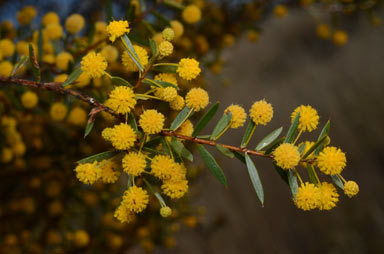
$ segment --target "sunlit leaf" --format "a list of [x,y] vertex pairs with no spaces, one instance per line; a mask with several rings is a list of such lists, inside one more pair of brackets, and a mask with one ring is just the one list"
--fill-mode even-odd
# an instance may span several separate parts
[[256,147],[256,150],[262,150],[268,146],[278,138],[281,133],[283,129],[283,127],[281,127],[273,131],[266,136],[260,141]]
[[205,149],[205,147],[199,144],[198,143],[197,147],[200,153],[203,160],[208,167],[209,169],[224,186],[227,187],[227,180],[225,176],[223,171],[216,161],[214,157]]
[[196,125],[194,130],[192,136],[195,136],[201,132],[212,119],[216,113],[219,107],[220,102],[217,102],[204,114]]
[[227,157],[232,158],[234,158],[235,154],[234,156],[233,152],[226,148],[221,145],[217,144],[216,146],[217,150]]
[[254,164],[254,163],[247,153],[245,153],[245,157],[246,163],[248,170],[249,175],[254,188],[259,199],[263,206],[264,202],[264,193],[262,183],[259,176],[258,172]]
[[229,125],[232,117],[232,113],[230,112],[226,113],[223,114],[223,115],[217,123],[211,135],[211,139],[214,140],[218,138],[219,136]]
[[80,160],[75,163],[82,164],[87,163],[91,163],[95,161],[99,162],[103,160],[111,158],[118,154],[120,152],[114,151],[108,151],[104,152],[87,157]]

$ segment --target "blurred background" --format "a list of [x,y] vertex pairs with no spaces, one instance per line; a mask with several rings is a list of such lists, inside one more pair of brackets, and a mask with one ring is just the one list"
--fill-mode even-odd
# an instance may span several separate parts
[[[362,14],[352,17],[344,24],[349,36],[347,45],[339,47],[317,38],[315,33],[316,21],[308,12],[300,8],[291,8],[283,20],[271,16],[264,18],[260,24],[262,32],[257,43],[250,43],[245,34],[237,35],[235,44],[222,50],[223,68],[218,75],[204,69],[206,84],[212,103],[219,100],[224,106],[236,103],[248,108],[257,100],[264,98],[274,106],[274,120],[266,127],[257,127],[251,146],[275,128],[282,126],[287,130],[290,123],[290,114],[297,106],[309,104],[319,111],[321,127],[331,118],[331,143],[347,153],[347,167],[343,173],[344,178],[358,181],[361,190],[357,197],[351,199],[341,194],[337,208],[327,211],[303,212],[294,206],[288,186],[283,183],[268,160],[259,157],[254,160],[263,181],[266,203],[262,208],[252,187],[245,165],[236,160],[227,159],[211,149],[223,167],[228,180],[228,189],[224,187],[205,169],[191,186],[190,203],[196,207],[204,207],[205,212],[195,228],[183,227],[175,234],[176,244],[172,249],[157,249],[155,253],[209,253],[213,254],[254,253],[384,253],[384,203],[383,192],[384,156],[382,148],[384,144],[384,100],[384,75],[382,63],[384,58],[384,31],[382,26],[374,27]],[[16,12],[26,4],[38,6],[39,12],[56,11],[63,17],[76,11],[90,18],[93,12],[99,9],[98,1],[0,1],[0,21],[14,18]],[[220,143],[239,145],[244,129],[229,132],[221,138]],[[113,11],[118,14],[129,1],[113,1]],[[118,253],[143,253],[142,247],[134,244],[130,249]],[[271,1],[271,11],[274,5],[293,1]],[[228,5],[240,5],[238,1],[227,1]],[[317,138],[317,132],[303,137]],[[3,219],[0,228],[9,227]],[[381,15],[383,11],[377,10],[376,14]],[[65,168],[70,173],[73,168]],[[60,158],[50,158],[55,161]],[[90,234],[97,235],[97,231]]]

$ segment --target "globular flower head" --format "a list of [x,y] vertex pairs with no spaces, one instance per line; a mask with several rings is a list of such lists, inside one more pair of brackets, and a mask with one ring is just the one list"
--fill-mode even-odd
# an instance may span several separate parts
[[29,91],[26,92],[22,94],[21,99],[22,104],[25,108],[30,109],[34,108],[37,104],[38,102],[38,98],[36,94],[36,93]]
[[342,46],[346,44],[348,41],[348,35],[345,31],[341,30],[335,30],[334,34],[333,32],[332,40],[334,44],[338,46]]
[[335,207],[338,200],[339,195],[338,194],[335,187],[331,184],[326,182],[323,182],[318,185],[319,193],[319,202],[318,206],[319,210],[330,210]]
[[56,56],[56,66],[60,69],[64,71],[67,71],[69,62],[72,61],[72,62],[74,61],[73,56],[69,53],[64,51],[60,53]]
[[172,209],[170,207],[166,206],[164,208],[163,206],[160,210],[160,215],[165,218],[170,216],[172,213]]
[[300,116],[298,128],[301,131],[306,131],[310,132],[316,129],[319,122],[319,117],[317,111],[309,105],[305,106],[306,105],[302,105],[298,107],[297,107],[291,115],[291,122],[293,122],[298,112],[300,112]]
[[192,136],[192,134],[194,130],[194,128],[192,122],[189,120],[187,120],[181,124],[181,125],[178,129],[177,128],[175,132],[178,134],[186,136]]
[[149,201],[149,197],[147,191],[143,189],[141,187],[133,186],[132,186],[124,193],[123,198],[122,205],[127,206],[128,209],[132,212],[139,213],[145,209],[146,208]]
[[184,31],[184,27],[182,23],[177,20],[173,20],[170,22],[172,29],[173,29],[175,38],[178,38],[182,35]]
[[125,173],[135,176],[139,176],[142,173],[144,172],[146,165],[146,161],[145,157],[146,156],[141,153],[134,152],[130,152],[124,156],[122,162],[122,166]]
[[124,20],[125,21],[122,20],[118,21],[111,21],[108,25],[106,29],[109,37],[110,41],[114,42],[116,39],[122,36],[126,33],[128,33],[130,32],[129,25],[128,21]]
[[44,30],[46,35],[48,39],[52,40],[56,40],[61,38],[63,34],[63,30],[60,24],[58,23],[51,23],[46,26],[45,30]]
[[75,168],[76,176],[79,180],[80,181],[86,184],[92,184],[94,183],[100,178],[101,174],[101,170],[100,168],[96,166],[96,162],[92,163],[88,163],[80,164]]
[[177,199],[183,197],[188,190],[188,181],[186,180],[175,180],[169,179],[171,180],[165,180],[162,185],[161,188],[164,194],[166,195],[172,199]]
[[175,99],[169,103],[169,105],[172,110],[180,111],[184,107],[185,103],[184,98],[182,96],[178,95],[177,95]]
[[208,93],[204,90],[200,88],[192,88],[187,94],[185,98],[186,106],[192,109],[197,112],[198,111],[205,108],[208,104],[209,102],[209,98]]
[[359,187],[357,183],[354,181],[347,181],[344,185],[344,194],[351,198],[356,195],[357,195],[359,191]]
[[185,7],[182,13],[182,17],[185,22],[190,24],[194,24],[198,22],[201,18],[201,11],[197,6],[192,4],[193,5],[187,5],[189,6]]
[[157,88],[155,92],[155,96],[156,96],[163,100],[167,102],[171,102],[171,101],[175,100],[178,94],[177,95],[177,90],[173,87],[167,86],[169,87],[165,87]]
[[76,14],[73,14],[68,17],[65,22],[65,26],[67,30],[70,34],[75,34],[77,33],[84,28],[85,24],[85,20],[83,16],[79,14],[75,13]]
[[174,30],[172,28],[168,27],[166,28],[162,31],[162,36],[164,40],[171,41],[174,39],[175,35]]
[[26,6],[17,13],[17,17],[16,17],[18,21],[21,25],[26,25],[30,23],[36,16],[37,15],[37,11],[35,7],[29,5],[27,6]]
[[295,167],[299,164],[300,158],[300,154],[297,147],[295,145],[288,143],[284,143],[279,146],[273,151],[274,159],[275,160],[277,165],[283,169],[287,170]]
[[96,53],[92,51],[82,58],[81,63],[81,68],[83,72],[91,78],[99,78],[104,74],[106,69],[108,65],[106,60],[104,56],[100,53]]
[[271,104],[266,102],[265,100],[259,100],[261,101],[256,101],[252,106],[250,110],[249,114],[253,122],[257,125],[265,125],[270,122],[273,116],[273,108]]
[[286,6],[284,5],[281,4],[277,5],[274,9],[274,15],[279,18],[280,18],[284,17],[287,13],[287,11],[288,11]]
[[189,81],[194,79],[200,74],[201,70],[199,67],[199,62],[192,58],[182,58],[179,62],[178,67],[176,71],[180,77],[184,79]]
[[118,171],[118,167],[117,163],[111,160],[104,160],[99,163],[99,166],[101,170],[101,180],[105,183],[113,183],[117,181],[120,175],[120,171]]
[[159,44],[158,49],[159,47],[159,52],[161,56],[168,56],[172,54],[173,52],[173,46],[171,42],[164,40],[166,41],[163,41]]
[[0,75],[2,76],[9,77],[11,75],[13,67],[12,63],[9,61],[4,61],[0,63]]
[[134,107],[136,104],[136,100],[135,95],[133,91],[130,87],[124,86],[116,86],[111,92],[109,96],[108,103],[109,107],[110,107],[118,113],[123,114],[129,113]]
[[152,159],[151,164],[151,171],[153,175],[161,180],[170,179],[173,175],[176,169],[176,163],[169,156],[163,155],[157,155]]
[[322,152],[318,155],[317,160],[317,165],[321,171],[325,174],[330,175],[340,174],[346,165],[346,158],[345,153],[340,150],[339,148],[334,147],[330,146],[332,147],[328,147],[324,148]]
[[87,114],[85,110],[83,108],[79,107],[74,107],[70,112],[68,118],[68,122],[74,125],[81,126],[85,125],[85,124],[87,120]]
[[243,126],[246,120],[246,114],[244,108],[238,105],[233,104],[231,105],[225,109],[224,113],[226,113],[231,112],[232,114],[230,125],[231,128],[238,128]]
[[13,42],[9,39],[4,39],[0,40],[0,50],[4,58],[9,57],[13,55],[15,50],[15,46]]
[[134,213],[123,203],[121,203],[117,208],[115,211],[114,216],[114,217],[122,223],[129,223],[133,221],[135,217]]
[[55,102],[57,103],[52,104],[50,111],[50,115],[52,119],[58,121],[62,121],[65,117],[67,113],[67,108],[64,104],[60,102]]
[[153,110],[146,110],[140,115],[139,124],[143,130],[146,134],[155,134],[160,132],[163,128],[165,119],[163,114],[159,113],[157,110],[151,109]]
[[[125,50],[122,56],[122,61],[123,65],[127,68],[128,71],[134,72],[138,72],[140,70],[139,69],[135,63],[126,51]],[[136,53],[137,53],[138,59],[142,67],[145,67],[148,63],[148,55],[147,51],[143,48],[137,45],[134,45],[133,47]]]
[[306,211],[312,210],[318,207],[319,205],[320,197],[320,193],[319,188],[314,185],[314,184],[306,182],[298,188],[298,191],[296,195],[296,199],[295,203],[298,208],[303,210]]
[[134,142],[135,142],[137,137],[136,133],[132,128],[132,127],[124,123],[120,123],[119,125],[116,125],[112,128],[107,128],[103,130],[102,134],[103,138],[111,142],[113,147],[119,150],[127,150],[134,146]]
[[318,24],[316,29],[316,33],[319,38],[324,39],[329,39],[331,35],[331,30],[329,26],[325,24]]
[[178,86],[177,80],[174,74],[170,73],[160,73],[156,75],[155,75],[154,79],[157,80],[166,82],[176,85],[174,86]]
[[52,12],[48,12],[43,16],[42,21],[43,26],[47,26],[47,25],[55,23],[58,24],[60,23],[60,19],[58,15],[56,14],[58,13]]

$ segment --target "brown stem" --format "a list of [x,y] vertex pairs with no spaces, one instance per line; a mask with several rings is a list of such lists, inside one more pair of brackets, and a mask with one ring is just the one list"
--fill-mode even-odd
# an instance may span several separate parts
[[141,76],[138,80],[134,87],[135,89],[139,87],[142,81],[145,77],[148,72],[151,68],[153,64],[152,62],[144,71]]

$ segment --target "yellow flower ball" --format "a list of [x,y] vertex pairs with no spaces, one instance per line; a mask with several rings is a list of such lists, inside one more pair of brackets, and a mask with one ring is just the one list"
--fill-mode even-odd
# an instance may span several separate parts
[[156,43],[158,45],[164,40],[162,34],[163,33],[156,33],[152,38]]
[[68,65],[70,61],[74,62],[73,56],[69,53],[64,51],[60,53],[56,56],[56,66],[60,69],[64,71],[67,71],[68,69]]
[[188,181],[186,180],[165,180],[161,186],[163,193],[172,199],[177,199],[183,197],[188,190]]
[[101,169],[101,178],[102,182],[107,183],[115,183],[118,179],[120,175],[120,171],[117,169],[119,168],[116,162],[115,162],[111,160],[102,160],[98,165]]
[[341,30],[335,30],[335,31],[332,36],[332,40],[334,44],[338,46],[342,46],[346,44],[348,41],[348,35],[345,31]]
[[21,101],[23,106],[28,109],[32,109],[33,108],[37,105],[38,101],[38,95],[37,97],[36,93],[30,91],[26,91],[28,92],[23,93],[21,97]]
[[119,56],[119,52],[118,52],[117,48],[111,45],[105,45],[100,52],[105,58],[109,63],[113,63],[116,62]]
[[356,195],[357,195],[359,191],[359,187],[357,183],[354,181],[347,181],[344,185],[344,194],[351,198]]
[[155,134],[160,133],[164,126],[164,119],[165,121],[164,115],[160,113],[153,109],[151,110],[146,110],[140,115],[139,124],[140,126],[146,134]]
[[[122,61],[123,65],[127,68],[128,71],[134,72],[138,72],[139,70],[137,66],[131,58],[125,50],[122,56]],[[139,61],[143,68],[148,64],[148,54],[146,50],[140,46],[134,45],[133,47],[139,59]]]
[[0,63],[0,76],[9,77],[10,77],[12,70],[13,70],[13,66],[11,62],[9,61],[4,61]]
[[168,156],[164,155],[157,155],[152,159],[151,164],[151,172],[153,175],[161,180],[168,179],[172,178],[172,177],[177,169],[175,168],[177,167],[175,162]]
[[124,21],[120,20],[122,21],[111,21],[108,25],[106,29],[107,32],[110,40],[113,42],[118,38],[122,36],[126,33],[128,33],[130,32],[129,25],[128,21]]
[[108,36],[107,29],[107,24],[105,22],[101,21],[97,21],[95,24],[95,34],[101,38],[102,39],[108,38],[106,37]]
[[9,39],[4,39],[0,40],[0,50],[2,54],[3,58],[5,58],[9,57],[13,55],[15,50],[15,46],[13,42]]
[[162,41],[159,45],[159,47],[158,45],[160,55],[166,57],[164,56],[168,56],[172,54],[173,52],[173,46],[171,42],[167,41]]
[[17,42],[16,46],[16,50],[19,55],[27,55],[28,57],[29,53],[29,43],[25,41],[20,40],[22,41]]
[[47,54],[43,56],[42,61],[49,64],[54,64],[56,63],[56,59],[54,55],[52,54]]
[[184,8],[184,9],[182,13],[182,17],[185,22],[190,24],[194,24],[200,21],[201,17],[201,10],[195,5],[191,4]]
[[259,34],[258,32],[254,30],[250,30],[249,32],[248,30],[247,37],[248,41],[255,43],[256,42],[259,40]]
[[323,150],[318,156],[316,161],[319,168],[324,174],[331,175],[340,174],[346,165],[346,158],[345,153],[340,150],[339,148],[334,147],[330,146],[332,147],[325,147]]
[[75,34],[77,33],[84,28],[85,24],[85,20],[83,16],[79,14],[75,13],[76,14],[73,14],[68,17],[65,22],[65,26],[67,30],[70,34]]
[[77,247],[84,247],[88,245],[90,241],[90,238],[88,233],[84,230],[76,230],[74,234],[74,242]]
[[83,88],[89,85],[91,80],[89,76],[87,74],[83,72],[83,74],[82,72],[76,81],[77,83],[74,84],[75,86],[79,88]]
[[171,101],[175,100],[178,94],[177,95],[177,90],[173,87],[167,87],[163,88],[157,88],[155,92],[155,96],[156,96],[163,100],[167,102],[171,102]]
[[231,117],[230,127],[233,128],[238,128],[243,126],[246,120],[246,113],[243,107],[240,107],[242,106],[231,104],[233,105],[231,105],[225,109],[224,113],[228,114],[230,111],[232,114],[232,119]]
[[177,95],[175,99],[169,103],[169,105],[172,110],[178,111],[182,110],[185,104],[184,98],[182,96],[178,95]]
[[319,206],[320,196],[320,192],[318,187],[311,183],[306,182],[298,188],[298,191],[296,195],[296,199],[295,203],[298,208],[303,210],[306,211],[312,210],[318,207]]
[[175,39],[179,38],[183,35],[184,31],[184,27],[182,23],[176,20],[173,20],[170,22],[171,26],[172,30],[173,28],[174,34]]
[[117,208],[117,209],[115,210],[114,217],[122,223],[129,223],[133,221],[135,217],[133,212],[130,211],[130,210],[125,204],[121,203]]
[[134,107],[136,104],[136,100],[135,95],[132,89],[128,87],[124,86],[116,86],[112,91],[109,96],[108,103],[109,107],[110,107],[118,113],[123,114],[129,113]]
[[43,45],[43,52],[46,54],[54,54],[55,51],[52,43],[48,41],[49,42],[44,42]]
[[145,171],[146,163],[145,155],[141,153],[134,152],[130,152],[124,156],[122,162],[122,166],[125,173],[135,176],[138,176]]
[[57,75],[54,79],[54,82],[63,82],[67,80],[68,76],[67,74],[61,74]]
[[20,157],[24,155],[26,150],[26,148],[25,144],[21,141],[18,142],[12,145],[12,150],[13,154],[17,157]]
[[140,213],[141,212],[146,208],[149,201],[149,196],[146,190],[136,186],[131,186],[128,190],[124,192],[122,204],[128,207],[129,210],[136,213]]
[[174,39],[175,35],[175,33],[173,29],[168,27],[166,28],[162,31],[162,36],[164,40],[171,41]]
[[45,33],[48,39],[51,40],[55,40],[60,39],[63,35],[63,30],[62,26],[58,23],[50,23],[52,24],[48,24],[45,29]]
[[318,125],[319,121],[319,117],[317,112],[315,109],[308,105],[306,106],[302,105],[298,107],[297,107],[291,115],[291,122],[292,124],[298,112],[300,112],[300,116],[298,128],[301,131],[306,131],[310,132],[316,129]]
[[137,138],[137,134],[136,133],[132,128],[132,127],[124,123],[120,123],[119,125],[116,125],[112,128],[107,128],[103,130],[102,134],[103,138],[111,142],[113,147],[116,149],[121,150],[127,150],[134,146],[134,144]]
[[26,6],[18,12],[16,17],[18,21],[21,25],[26,25],[30,23],[36,16],[37,15],[37,11],[35,7],[31,6]]
[[79,126],[83,126],[86,124],[87,120],[87,114],[85,110],[80,107],[74,107],[70,112],[68,118],[68,122],[74,125]]
[[155,75],[154,79],[157,80],[167,82],[175,85],[178,86],[177,80],[174,74],[170,73],[160,73],[156,75]]
[[104,74],[106,69],[108,65],[106,60],[104,56],[100,53],[96,53],[92,51],[82,58],[81,63],[81,68],[83,72],[91,78],[99,78]]
[[319,38],[324,39],[329,39],[331,35],[331,29],[328,25],[322,24],[318,24],[316,30],[316,34]]
[[319,201],[318,206],[319,210],[330,210],[335,207],[339,199],[338,198],[339,196],[335,187],[331,184],[326,182],[323,182],[318,185],[319,193]]
[[58,15],[56,14],[58,13],[53,12],[49,12],[45,14],[42,19],[42,23],[44,27],[48,26],[50,24],[58,24],[60,23],[60,19]]
[[275,160],[277,165],[283,169],[287,170],[295,167],[299,164],[300,158],[300,154],[297,147],[295,145],[288,143],[284,143],[280,145],[273,151],[274,159]]
[[186,136],[192,136],[193,130],[194,132],[194,127],[191,121],[190,120],[186,120],[178,129],[176,129],[175,133]]
[[273,117],[273,108],[271,104],[266,102],[263,98],[263,100],[257,101],[252,105],[249,114],[253,122],[257,125],[265,125],[270,122]]
[[287,14],[288,10],[286,6],[281,4],[277,5],[274,9],[274,11],[273,11],[275,16],[279,18],[283,18]]
[[57,121],[61,121],[66,117],[67,113],[67,108],[64,104],[60,102],[53,103],[50,109],[50,115],[52,119]]
[[229,47],[234,45],[235,43],[235,39],[233,35],[231,34],[225,34],[223,37],[222,41],[223,45]]
[[163,206],[160,210],[160,215],[165,218],[170,216],[172,213],[172,209],[170,207],[166,206],[164,208]]
[[192,109],[197,112],[203,109],[207,106],[209,102],[209,98],[208,93],[204,90],[200,88],[192,88],[187,94],[185,100],[187,108],[188,107]]
[[190,58],[182,58],[179,63],[176,71],[180,77],[184,79],[189,81],[194,79],[200,74],[201,70],[199,67],[199,62],[194,59]]
[[75,169],[77,179],[83,183],[88,184],[92,184],[96,182],[100,177],[101,173],[101,169],[97,167],[96,166],[96,162],[92,163],[89,163],[79,164]]
[[1,153],[0,157],[0,161],[3,163],[9,163],[13,158],[13,154],[12,150],[6,147],[3,147]]

